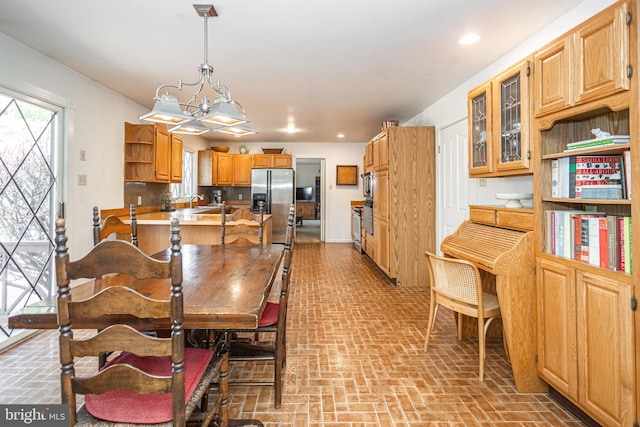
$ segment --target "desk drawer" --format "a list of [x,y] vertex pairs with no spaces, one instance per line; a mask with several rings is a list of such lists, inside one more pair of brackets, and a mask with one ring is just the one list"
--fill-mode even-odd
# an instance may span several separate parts
[[508,212],[496,211],[496,224],[502,227],[521,230],[525,231],[529,231],[533,230],[533,222],[534,218],[531,212]]
[[495,209],[487,209],[470,207],[470,221],[477,223],[481,223],[489,225],[496,225],[496,213]]
[[496,206],[478,206],[472,205],[470,208],[470,220],[475,223],[488,225],[511,229],[521,231],[532,231],[534,226],[534,218],[532,209],[522,208],[508,208]]

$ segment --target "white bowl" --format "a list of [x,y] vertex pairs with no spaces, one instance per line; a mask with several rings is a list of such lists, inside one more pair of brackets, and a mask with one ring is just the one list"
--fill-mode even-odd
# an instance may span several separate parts
[[512,208],[522,208],[523,206],[520,200],[527,200],[533,198],[533,193],[496,193],[495,197],[499,200],[506,200],[505,207]]

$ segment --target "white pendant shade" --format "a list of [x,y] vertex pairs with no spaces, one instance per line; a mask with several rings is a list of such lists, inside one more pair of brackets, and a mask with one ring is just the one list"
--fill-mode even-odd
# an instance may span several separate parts
[[216,129],[214,131],[228,134],[233,135],[239,137],[257,133],[257,131],[252,128],[249,124],[242,124],[240,125],[227,127]]
[[168,94],[163,94],[155,103],[154,107],[150,112],[140,117],[140,120],[170,124],[180,124],[188,121],[192,118],[185,114],[181,109],[176,97]]
[[169,129],[169,132],[174,133],[190,135],[201,135],[205,133],[210,132],[212,129],[205,126],[200,123],[196,120],[191,120],[178,125],[179,126]]
[[[218,16],[213,5],[195,4],[194,7],[198,15],[204,18],[204,61],[198,68],[200,79],[193,83],[187,83],[181,80],[176,84],[162,84],[156,90],[154,107],[150,112],[140,117],[140,120],[163,123],[174,125],[168,132],[194,135],[200,135],[213,130],[220,131],[238,136],[256,133],[252,128],[231,128],[248,122],[244,109],[241,104],[231,98],[230,92],[228,87],[213,79],[213,67],[207,62],[208,34],[207,18]],[[188,99],[180,101],[173,93],[181,93],[184,87],[195,87],[193,95]],[[208,98],[202,90],[208,89],[216,94],[216,101],[211,105]],[[212,129],[204,125],[205,122],[228,130]],[[165,89],[172,91],[163,94],[159,95]]]
[[235,105],[225,101],[221,101],[213,104],[209,113],[199,118],[200,121],[202,121],[222,126],[233,126],[248,122],[248,118],[239,111]]

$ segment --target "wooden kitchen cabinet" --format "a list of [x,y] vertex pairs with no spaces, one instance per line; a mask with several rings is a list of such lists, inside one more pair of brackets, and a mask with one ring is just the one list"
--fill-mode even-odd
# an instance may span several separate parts
[[180,135],[175,134],[171,134],[171,176],[170,181],[173,183],[178,183],[182,182],[183,174],[182,175],[183,167],[182,157],[183,145],[183,141]]
[[374,236],[376,236],[376,251],[373,259],[384,272],[388,275],[390,274],[389,241],[389,170],[385,169],[374,172],[373,181],[374,227]]
[[372,141],[373,165],[373,170],[387,169],[389,165],[389,137],[387,131],[383,131],[375,137]]
[[538,259],[536,268],[537,292],[537,335],[538,373],[549,384],[564,395],[577,401],[578,391],[577,330],[576,294],[574,269],[570,268],[565,265]]
[[292,168],[292,158],[290,154],[252,154],[252,168]]
[[[640,137],[640,117],[637,72],[628,77],[625,73],[628,64],[638,64],[638,49],[628,49],[637,42],[637,19],[627,19],[628,13],[637,14],[637,2],[622,1],[614,4],[541,49],[535,55],[534,90],[537,108],[533,122],[534,160],[534,220],[537,272],[538,335],[537,339],[538,373],[541,378],[600,424],[608,426],[630,426],[636,423],[640,406],[638,383],[640,376],[640,342],[637,338],[640,321],[636,309],[639,284],[640,257],[630,255],[624,260],[632,263],[632,271],[624,272],[616,265],[603,267],[578,260],[573,254],[569,257],[554,254],[550,224],[553,211],[597,212],[603,215],[636,218],[640,217],[640,204],[636,198],[606,199],[590,199],[562,196],[552,192],[552,168],[559,160],[573,156],[620,156],[628,151],[630,155],[628,185],[640,189],[640,153],[636,145]],[[591,139],[594,127],[615,135],[630,135],[631,143],[589,148],[567,152],[567,143]],[[630,241],[637,241],[640,236],[640,227],[632,227]]]
[[165,124],[133,124],[125,122],[124,182],[150,182],[169,183],[171,178],[171,140]]
[[[363,249],[382,271],[398,284],[418,284],[423,282],[428,273],[424,255],[425,250],[435,251],[435,128],[431,126],[419,126],[413,127],[393,126],[373,137],[367,145],[364,158],[371,158],[373,174],[373,192],[374,234],[363,232]],[[373,171],[373,164],[377,164],[377,169]]]
[[492,108],[492,83],[488,81],[470,91],[468,95],[469,151],[469,176],[489,174],[493,172],[493,148],[492,137],[493,133]]
[[373,139],[366,144],[365,149],[365,153],[363,157],[363,161],[364,169],[365,172],[370,172],[374,170],[374,166],[373,143]]
[[631,426],[635,418],[634,403],[634,359],[628,356],[634,352],[632,296],[632,285],[627,281],[620,281],[594,273],[580,270],[552,261],[539,259],[537,263],[538,334],[538,372],[552,386],[602,424],[609,426]]
[[291,155],[287,154],[275,154],[273,155],[272,156],[272,167],[277,168],[291,168],[292,166],[292,159]]
[[537,117],[569,107],[572,103],[572,80],[571,76],[573,69],[573,37],[568,36],[559,39],[534,54],[534,92],[535,116]]
[[212,150],[198,150],[198,186],[213,186],[213,154]]
[[629,29],[632,19],[629,7],[630,2],[621,2],[616,6],[605,11],[577,28],[575,33],[574,65],[578,68],[571,74],[574,78],[574,99],[576,104],[581,104],[594,99],[604,97],[630,88],[629,66],[636,63],[629,61],[630,42],[629,37]]
[[233,186],[233,173],[234,161],[233,154],[215,152],[212,150],[200,150],[198,153],[198,186]]
[[233,186],[234,168],[234,154],[217,152],[213,152],[213,185],[218,186]]
[[486,177],[519,175],[532,173],[530,161],[531,154],[530,133],[531,104],[530,95],[530,81],[531,67],[529,59],[524,59],[495,77],[472,90],[468,93],[469,133],[471,140],[469,146],[469,175],[473,177]]
[[251,182],[252,155],[248,154],[233,154],[233,186],[242,186],[251,187]]
[[271,168],[272,166],[272,159],[271,155],[267,154],[253,154],[252,157],[252,167],[255,168]]
[[388,275],[390,274],[389,235],[389,226],[387,221],[383,221],[378,218],[374,218],[373,224],[376,248],[374,255],[374,260],[380,269]]
[[609,96],[618,92],[630,89],[630,32],[631,16],[629,2],[620,2],[602,13],[582,24],[534,54],[534,92],[535,116],[539,117],[575,105],[583,104],[592,100]]

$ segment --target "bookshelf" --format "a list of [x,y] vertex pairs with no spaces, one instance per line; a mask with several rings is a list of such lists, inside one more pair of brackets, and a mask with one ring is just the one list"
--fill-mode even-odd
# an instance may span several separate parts
[[[553,197],[552,167],[555,160],[575,156],[622,156],[625,150],[632,150],[638,139],[637,124],[632,126],[631,112],[637,109],[629,94],[617,94],[611,99],[605,98],[591,103],[590,108],[567,109],[535,121],[538,158],[534,181],[534,209],[536,213],[536,254],[538,317],[538,368],[540,376],[553,387],[595,419],[607,425],[627,425],[619,421],[626,416],[622,411],[623,389],[635,389],[636,367],[625,354],[632,354],[635,350],[633,301],[634,297],[633,277],[639,273],[594,264],[599,262],[588,258],[576,259],[573,252],[561,252],[558,247],[552,248],[552,241],[563,242],[563,246],[576,246],[574,228],[564,229],[564,239],[549,235],[557,224],[548,224],[552,215],[563,212],[560,218],[572,217],[571,213],[586,217],[597,213],[604,217],[632,217],[634,208],[633,199],[580,199],[573,197]],[[611,129],[612,133],[631,134],[631,143],[577,150],[565,151],[567,143],[587,139],[591,128]],[[598,390],[609,390],[609,396],[616,396],[617,401],[604,399]]]
[[[537,357],[538,375],[558,392],[602,425],[613,426],[632,425],[638,418],[640,403],[637,387],[640,369],[639,343],[636,337],[640,322],[635,308],[640,264],[629,252],[627,257],[633,268],[626,271],[602,264],[594,259],[578,258],[575,250],[577,235],[571,236],[571,227],[565,239],[570,251],[552,251],[549,220],[557,211],[559,219],[598,214],[605,218],[615,217],[640,218],[640,204],[633,198],[579,198],[553,193],[553,163],[574,156],[624,156],[625,150],[630,152],[630,169],[626,183],[639,189],[640,177],[638,170],[640,133],[637,73],[623,80],[587,97],[575,97],[548,109],[538,108],[533,122],[534,162],[534,224],[536,239]],[[622,70],[629,64],[637,65],[637,50],[625,47],[637,43],[637,19],[623,19],[637,12],[637,1],[616,3],[557,40],[588,38],[590,34],[608,35],[616,40],[601,39],[598,43],[584,43],[570,47],[568,58],[574,59],[562,63],[568,67],[566,84],[595,75],[627,76]],[[593,138],[591,131],[598,128],[615,135],[630,135],[631,142],[566,151],[568,144]],[[599,58],[596,50],[621,53],[620,58],[610,58],[613,67],[599,74],[592,70],[581,70],[585,66],[598,67],[599,62],[587,58]],[[639,218],[635,229],[631,228],[628,241],[638,240],[640,224]],[[533,81],[542,82],[549,80],[539,76]],[[611,49],[622,41],[623,49]],[[534,91],[542,92],[541,88],[535,86]],[[538,66],[538,73],[546,72]]]

